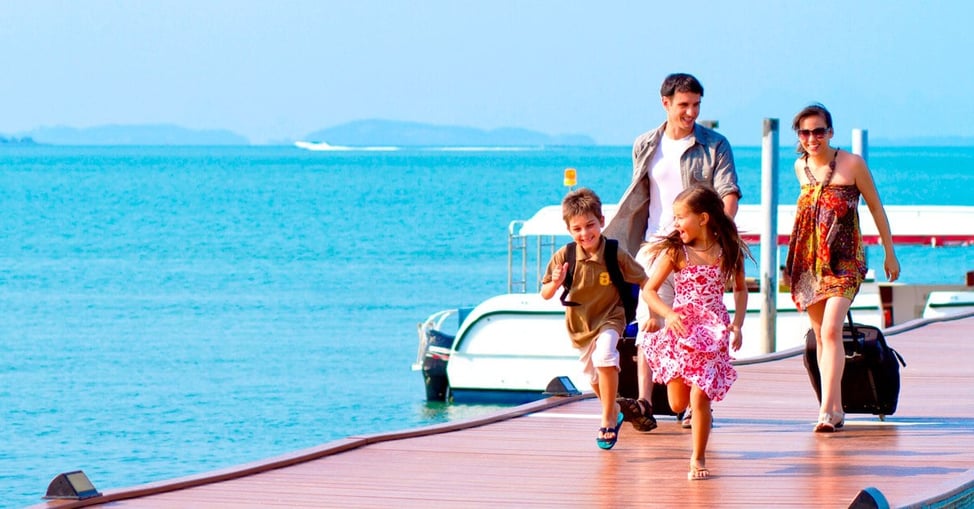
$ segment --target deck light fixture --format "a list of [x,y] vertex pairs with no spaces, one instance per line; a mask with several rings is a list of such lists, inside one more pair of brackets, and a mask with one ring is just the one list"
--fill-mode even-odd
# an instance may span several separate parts
[[78,470],[59,474],[50,483],[44,499],[62,499],[81,500],[103,495],[98,492],[83,471]]
[[563,183],[565,187],[569,187],[571,191],[577,184],[577,170],[574,168],[566,168],[564,171],[564,176]]
[[548,384],[543,394],[546,396],[571,396],[580,395],[581,393],[572,382],[568,376],[559,376],[552,379]]

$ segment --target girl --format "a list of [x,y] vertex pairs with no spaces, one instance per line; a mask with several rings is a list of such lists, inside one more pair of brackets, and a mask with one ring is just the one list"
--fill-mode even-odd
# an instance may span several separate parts
[[[750,257],[750,251],[739,235],[736,225],[724,212],[724,204],[717,193],[708,187],[692,186],[677,195],[673,205],[675,230],[653,246],[653,252],[661,257],[650,279],[646,298],[653,312],[665,318],[665,328],[656,332],[644,332],[640,341],[654,374],[654,381],[667,384],[668,400],[673,411],[679,413],[690,407],[692,416],[692,451],[687,479],[700,480],[709,478],[705,453],[712,423],[710,402],[722,400],[738,375],[731,365],[728,346],[738,351],[742,343],[741,328],[746,314],[747,294],[743,265],[745,256]],[[675,296],[672,308],[665,304],[658,294],[659,287],[671,272],[675,273]],[[735,307],[732,324],[722,298],[725,285],[733,280]]]
[[871,174],[862,157],[829,146],[833,134],[831,114],[820,104],[813,104],[800,111],[793,120],[793,127],[797,135],[799,157],[793,165],[801,189],[785,267],[786,282],[790,282],[793,301],[799,310],[807,310],[817,345],[816,353],[822,382],[819,418],[813,430],[817,432],[832,432],[844,425],[844,415],[841,398],[841,380],[845,362],[842,341],[843,320],[866,274],[865,258],[858,218],[858,208],[860,196],[865,200],[878,230],[885,253],[884,270],[889,281],[896,281],[901,269],[894,251],[889,223]]

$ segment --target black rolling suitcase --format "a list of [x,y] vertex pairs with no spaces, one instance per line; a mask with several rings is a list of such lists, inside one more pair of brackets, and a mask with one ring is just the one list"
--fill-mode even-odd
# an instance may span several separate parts
[[[618,392],[620,396],[634,399],[638,398],[638,376],[636,362],[639,354],[634,337],[622,337],[617,346],[620,356],[620,372]],[[671,409],[668,401],[666,385],[655,384],[652,396],[653,414],[658,415],[677,415]]]
[[[843,412],[878,415],[882,419],[887,415],[895,414],[900,387],[899,368],[907,366],[901,355],[887,344],[881,330],[872,326],[854,323],[850,311],[847,316],[847,322],[843,327],[843,344],[845,352],[845,362],[841,385]],[[804,364],[817,397],[821,403],[821,383],[816,354],[816,343],[814,332],[809,328],[805,340]]]

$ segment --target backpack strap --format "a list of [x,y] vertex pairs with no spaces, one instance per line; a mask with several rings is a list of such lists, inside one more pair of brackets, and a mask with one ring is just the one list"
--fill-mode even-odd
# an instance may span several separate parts
[[[611,280],[618,292],[624,307],[627,324],[635,320],[635,312],[638,299],[638,286],[626,282],[619,265],[618,256],[618,250],[619,244],[617,240],[606,238],[604,252],[605,263]],[[564,289],[560,297],[563,306],[579,306],[579,303],[566,300],[573,282],[573,277],[576,264],[576,242],[570,242],[565,246],[566,252],[565,262],[569,265],[562,285]]]
[[564,289],[560,297],[561,303],[565,306],[577,306],[581,304],[567,300],[569,292],[573,283],[573,278],[576,262],[576,242],[569,242],[565,247],[565,262],[569,265],[562,285]]
[[626,282],[619,265],[618,254],[618,248],[619,244],[616,239],[610,239],[606,238],[605,243],[604,255],[608,273],[613,284],[618,291],[624,307],[627,324],[635,320],[635,313],[638,300],[638,286]]
[[607,268],[610,278],[614,285],[618,287],[620,281],[624,283],[624,281],[618,261],[618,241],[614,239],[607,239],[605,241],[604,255]]

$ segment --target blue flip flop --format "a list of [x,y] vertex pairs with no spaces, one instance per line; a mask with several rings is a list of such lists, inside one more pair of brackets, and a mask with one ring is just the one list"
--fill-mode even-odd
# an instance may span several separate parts
[[604,450],[608,450],[614,447],[618,439],[620,429],[624,421],[624,416],[622,412],[619,412],[617,419],[617,425],[613,428],[599,427],[599,434],[602,435],[609,432],[613,432],[613,437],[609,439],[598,436],[596,440],[598,447]]

